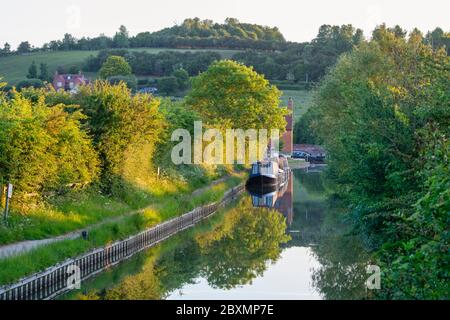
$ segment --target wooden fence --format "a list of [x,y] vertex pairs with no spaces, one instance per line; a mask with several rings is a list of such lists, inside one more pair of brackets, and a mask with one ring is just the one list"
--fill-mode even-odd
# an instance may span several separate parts
[[244,190],[244,185],[240,185],[226,192],[221,201],[197,208],[179,217],[167,221],[133,236],[125,240],[116,242],[103,248],[93,250],[79,257],[65,261],[42,272],[26,278],[13,285],[0,287],[0,300],[33,300],[50,299],[58,295],[71,289],[71,284],[68,282],[74,279],[74,270],[79,270],[79,280],[84,280],[123,260],[128,258],[140,251],[144,250],[177,233],[192,226],[201,220],[207,217],[234,199],[240,193]]

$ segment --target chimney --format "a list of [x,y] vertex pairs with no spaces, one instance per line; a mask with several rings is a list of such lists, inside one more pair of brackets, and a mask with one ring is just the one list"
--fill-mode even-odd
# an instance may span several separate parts
[[287,106],[289,110],[293,110],[293,101],[292,97],[289,97],[288,104],[288,106]]

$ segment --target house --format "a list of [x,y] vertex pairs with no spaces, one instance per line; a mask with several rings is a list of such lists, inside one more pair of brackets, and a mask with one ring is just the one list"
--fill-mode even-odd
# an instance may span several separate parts
[[286,115],[285,118],[287,123],[286,127],[286,131],[284,133],[281,138],[281,140],[283,143],[281,153],[291,156],[293,149],[293,101],[291,97],[290,97],[288,101],[288,104],[287,109],[291,111],[290,114]]
[[53,78],[53,88],[54,86],[55,90],[59,90],[62,89],[66,91],[75,92],[77,91],[79,86],[84,85],[89,83],[89,80],[80,72],[77,74],[58,74],[58,72],[56,72]]

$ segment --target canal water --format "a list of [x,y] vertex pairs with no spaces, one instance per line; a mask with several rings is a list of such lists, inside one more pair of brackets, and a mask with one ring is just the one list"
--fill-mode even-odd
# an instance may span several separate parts
[[62,295],[60,299],[277,299],[367,299],[365,286],[368,257],[358,238],[351,233],[345,220],[345,212],[327,199],[322,176],[322,167],[313,167],[302,170],[293,170],[288,184],[278,190],[254,190],[248,192],[232,205],[196,226],[183,232],[82,283],[81,289]]

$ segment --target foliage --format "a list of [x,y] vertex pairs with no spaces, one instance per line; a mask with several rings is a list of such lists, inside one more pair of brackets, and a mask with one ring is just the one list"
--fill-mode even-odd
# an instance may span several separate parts
[[[152,33],[148,32],[142,32],[134,36],[130,36],[125,26],[121,26],[113,38],[102,35],[92,38],[83,37],[80,39],[75,39],[71,34],[65,34],[63,40],[54,40],[43,45],[42,49],[49,50],[99,50],[109,48],[124,48],[131,47],[135,48],[150,47],[175,48],[183,47],[200,48],[220,47],[225,48],[251,48],[267,50],[272,50],[281,47],[285,42],[284,37],[276,27],[268,27],[255,24],[243,23],[233,18],[227,18],[224,24],[215,23],[210,20],[200,20],[199,18],[185,19],[182,24],[160,30]],[[28,46],[22,45],[21,52],[27,52],[32,49],[27,41]]]
[[324,142],[329,155],[328,177],[333,181],[337,189],[353,206],[355,222],[362,232],[367,235],[367,243],[377,252],[378,262],[382,267],[385,287],[377,296],[388,298],[443,298],[448,290],[448,261],[444,256],[448,249],[448,178],[448,139],[450,123],[449,90],[449,59],[444,50],[435,51],[422,43],[422,38],[416,33],[407,38],[400,28],[388,29],[382,25],[374,31],[374,40],[367,44],[362,44],[350,54],[343,55],[320,87],[316,103],[311,109],[309,125],[318,139]]
[[196,240],[200,248],[200,252],[205,256],[208,267],[203,269],[203,273],[212,287],[229,289],[239,285],[246,284],[265,271],[267,259],[273,262],[278,259],[280,252],[280,244],[285,243],[290,239],[286,232],[286,221],[282,214],[274,210],[257,208],[253,208],[249,197],[240,201],[240,205],[228,212],[223,223],[216,227],[213,231],[197,236]]
[[17,89],[30,88],[28,87],[40,88],[44,87],[44,84],[42,80],[40,79],[26,79],[28,80],[23,80],[17,83]]
[[284,132],[287,110],[279,107],[280,91],[275,87],[270,85],[268,81],[250,68],[236,62],[228,60],[222,60],[212,64],[207,71],[194,78],[192,84],[192,90],[186,98],[186,104],[198,112],[201,116],[203,121],[209,125],[221,128],[258,129],[279,129]]
[[292,77],[295,82],[312,82],[320,80],[325,74],[330,67],[334,65],[337,59],[342,53],[349,52],[353,47],[358,45],[364,41],[361,29],[356,29],[351,25],[334,26],[326,25],[322,25],[316,37],[309,43],[288,43],[282,51],[269,52],[250,50],[243,52],[237,53],[233,56],[233,60],[239,61],[249,66],[253,66],[257,72],[264,74],[266,78],[281,80],[285,80]]
[[80,183],[89,183],[96,179],[98,171],[98,161],[89,136],[81,129],[80,121],[83,117],[80,112],[66,113],[63,105],[47,106],[43,95],[38,95],[34,101],[17,92],[13,92],[13,97],[0,96],[0,180],[11,182],[14,186],[18,195],[15,199],[20,199],[27,194],[64,188],[67,184]]
[[107,81],[113,85],[118,84],[121,82],[124,82],[129,89],[134,90],[136,89],[137,85],[137,78],[133,75],[130,75],[126,76],[112,76],[107,78]]
[[39,79],[43,81],[50,81],[51,78],[50,77],[47,64],[43,63],[41,63],[40,66],[40,70]]
[[104,63],[99,71],[99,76],[104,79],[115,76],[126,76],[130,75],[132,71],[130,66],[123,57],[117,56],[109,56]]
[[36,63],[33,61],[28,70],[28,73],[26,77],[29,79],[34,79],[38,78],[38,73]]
[[179,87],[178,83],[177,78],[173,76],[168,76],[170,77],[163,77],[159,79],[158,80],[157,84],[158,88],[158,91],[162,93],[162,94],[169,95],[173,94],[177,91]]
[[[81,110],[87,117],[86,122],[101,160],[103,185],[110,190],[113,181],[120,177],[124,178],[127,162],[135,156],[143,156],[140,167],[150,169],[152,156],[152,148],[159,139],[164,126],[164,120],[158,109],[159,101],[146,94],[132,94],[123,81],[117,85],[112,85],[104,81],[97,81],[91,86],[83,86],[75,98],[76,103],[80,105]],[[133,154],[138,150],[147,152],[146,156],[139,153]]]

